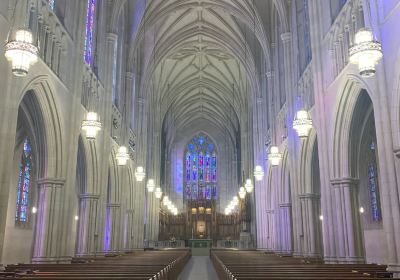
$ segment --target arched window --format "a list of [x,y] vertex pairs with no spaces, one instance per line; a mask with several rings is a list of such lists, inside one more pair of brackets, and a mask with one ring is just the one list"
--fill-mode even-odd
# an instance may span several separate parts
[[21,158],[19,176],[18,184],[17,189],[17,196],[16,207],[15,220],[18,222],[28,222],[29,198],[29,194],[31,186],[32,166],[32,162],[31,147],[29,139],[25,139],[23,145],[23,152]]
[[87,9],[86,26],[86,30],[84,48],[84,59],[86,63],[90,66],[93,66],[93,61],[94,53],[93,46],[95,33],[94,35],[96,19],[96,1],[98,0],[88,0]]
[[305,69],[310,62],[312,57],[311,49],[310,32],[310,22],[308,8],[308,0],[304,0],[300,1],[295,1],[297,13],[297,26],[298,50],[299,70],[300,74],[304,72]]
[[186,192],[186,199],[190,200],[205,199],[209,200],[217,198],[217,157],[214,145],[208,137],[203,134],[199,134],[192,139],[187,146],[185,153],[185,166],[186,174],[185,178]]

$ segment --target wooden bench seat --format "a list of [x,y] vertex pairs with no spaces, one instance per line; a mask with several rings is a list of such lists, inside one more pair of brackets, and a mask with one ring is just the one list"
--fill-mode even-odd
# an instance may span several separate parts
[[388,278],[393,277],[391,273],[387,272],[387,267],[383,265],[369,264],[324,264],[319,260],[313,261],[309,259],[294,258],[286,255],[284,257],[270,253],[264,253],[257,251],[211,250],[210,256],[218,274],[220,279],[254,280],[261,279],[270,279],[277,280],[290,279],[309,280],[318,279],[326,280],[341,279],[355,279],[359,280],[379,278]]

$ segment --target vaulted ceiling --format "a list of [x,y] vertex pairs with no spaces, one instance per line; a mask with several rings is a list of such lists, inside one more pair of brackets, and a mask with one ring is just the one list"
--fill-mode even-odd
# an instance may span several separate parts
[[[272,25],[278,16],[280,10],[284,9],[284,1],[273,0],[154,0],[148,2],[136,40],[136,46],[141,46],[142,64],[142,75],[141,90],[147,98],[150,98],[151,108],[158,108],[154,112],[155,127],[160,126],[166,133],[168,142],[172,143],[175,136],[193,127],[203,130],[207,127],[212,127],[223,134],[228,134],[234,144],[240,129],[248,124],[251,110],[257,96],[262,94],[260,77],[270,68],[270,47]],[[151,50],[147,46],[154,46]]]

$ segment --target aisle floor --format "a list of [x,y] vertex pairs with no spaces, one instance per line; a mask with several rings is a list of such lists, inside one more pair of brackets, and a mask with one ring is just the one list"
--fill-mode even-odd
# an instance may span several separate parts
[[192,256],[192,257],[189,261],[180,275],[178,279],[179,280],[218,280],[218,277],[209,256]]

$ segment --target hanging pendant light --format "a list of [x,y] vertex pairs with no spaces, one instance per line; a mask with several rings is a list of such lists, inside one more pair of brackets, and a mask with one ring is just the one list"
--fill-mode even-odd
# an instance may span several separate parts
[[147,188],[148,192],[152,193],[153,192],[154,192],[155,187],[155,183],[153,179],[149,179],[147,183]]
[[159,199],[160,199],[162,195],[162,191],[160,187],[157,187],[155,191],[155,197]]
[[264,175],[263,167],[259,165],[258,164],[255,168],[254,173],[254,177],[255,177],[257,181],[261,181],[263,179]]
[[37,61],[38,55],[38,47],[33,44],[33,37],[31,31],[27,29],[20,29],[16,31],[15,40],[8,41],[5,46],[5,57],[11,62],[12,68],[12,73],[16,76],[23,77],[27,75],[30,67],[32,65]]
[[125,146],[120,146],[116,155],[117,165],[122,166],[126,166],[129,159],[129,155]]
[[279,150],[277,146],[271,146],[269,156],[268,154],[268,158],[272,166],[278,166],[282,157],[282,156],[279,152]]
[[98,120],[98,116],[96,112],[88,112],[86,116],[86,119],[82,121],[81,129],[85,132],[87,140],[88,139],[95,139],[97,134],[101,129],[102,125],[100,121]]
[[308,137],[309,133],[312,128],[312,120],[309,114],[306,110],[301,110],[296,113],[296,115],[293,124],[293,129],[295,129],[297,133],[300,138],[304,138]]
[[369,77],[374,75],[376,71],[375,66],[383,56],[382,47],[380,42],[374,40],[373,34],[371,30],[367,28],[362,28],[355,34],[355,45],[349,49],[349,61],[354,64],[358,65],[360,75],[364,77]]
[[239,192],[238,193],[240,198],[243,199],[244,199],[246,195],[246,191],[244,187],[240,187]]
[[247,193],[251,193],[252,192],[254,187],[252,182],[251,179],[246,179],[246,182],[244,186]]
[[232,201],[234,206],[237,206],[239,202],[239,198],[236,196],[234,196]]
[[138,182],[142,182],[145,176],[144,168],[142,166],[138,166],[136,169],[135,174],[136,179]]

